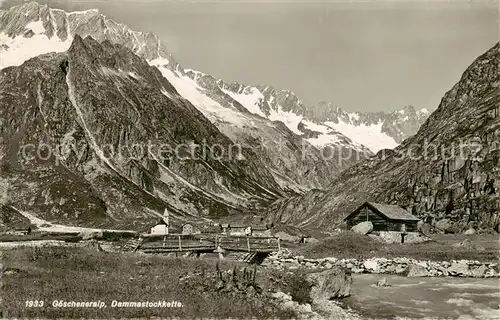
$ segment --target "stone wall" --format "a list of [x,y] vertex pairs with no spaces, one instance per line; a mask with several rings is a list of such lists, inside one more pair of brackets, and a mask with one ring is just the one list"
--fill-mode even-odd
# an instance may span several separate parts
[[489,278],[500,277],[499,268],[499,263],[483,263],[478,261],[468,260],[436,261],[427,261],[401,257],[388,259],[384,258],[356,259],[339,259],[331,257],[318,259],[307,259],[302,256],[292,256],[285,251],[278,253],[273,253],[263,262],[263,266],[280,269],[297,269],[301,267],[311,269],[331,269],[339,266],[347,268],[353,273],[395,274],[412,277],[432,277],[436,276],[440,277],[445,276],[462,277]]

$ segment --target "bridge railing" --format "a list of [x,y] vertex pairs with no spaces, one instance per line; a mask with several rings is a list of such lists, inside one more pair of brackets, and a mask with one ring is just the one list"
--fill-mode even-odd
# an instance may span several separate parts
[[280,243],[278,238],[270,237],[255,237],[247,236],[249,237],[241,236],[229,236],[221,235],[218,239],[217,245],[224,249],[228,250],[239,251],[272,251],[280,249]]
[[256,251],[267,252],[280,250],[280,242],[278,238],[270,237],[233,236],[216,234],[215,235],[205,234],[182,235],[178,234],[170,234],[168,235],[147,235],[144,240],[141,246],[142,249],[161,249],[177,251],[202,250],[216,250],[219,248],[232,251]]

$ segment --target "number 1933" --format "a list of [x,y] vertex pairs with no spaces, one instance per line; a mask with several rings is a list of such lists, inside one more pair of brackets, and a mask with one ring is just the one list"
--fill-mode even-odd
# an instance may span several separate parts
[[40,300],[26,300],[25,303],[25,307],[30,308],[43,307],[44,305],[44,301]]

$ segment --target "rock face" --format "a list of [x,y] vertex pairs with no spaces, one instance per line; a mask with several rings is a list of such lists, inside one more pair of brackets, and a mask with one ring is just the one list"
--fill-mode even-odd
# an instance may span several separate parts
[[415,135],[393,150],[382,150],[377,155],[346,170],[332,182],[329,191],[312,191],[303,195],[284,200],[278,200],[269,211],[270,218],[277,222],[294,224],[300,226],[316,226],[334,227],[366,200],[403,206],[426,222],[435,225],[439,220],[448,219],[452,222],[451,232],[460,232],[470,228],[481,229],[497,229],[500,222],[500,102],[499,96],[500,74],[498,63],[500,57],[500,44],[497,44],[472,63],[463,74],[459,82],[445,94],[439,106]]
[[325,271],[311,273],[307,275],[307,279],[312,285],[310,294],[313,301],[331,300],[333,299],[346,297],[350,295],[352,280],[351,272],[346,269],[339,267],[335,267]]
[[352,227],[351,230],[359,234],[361,234],[365,235],[373,231],[373,226],[372,222],[368,221],[364,221],[366,222],[362,222]]
[[[292,193],[301,193],[316,188],[325,188],[334,176],[338,175],[343,169],[373,154],[369,149],[353,141],[336,130],[327,128],[330,142],[324,151],[323,145],[314,144],[315,140],[303,132],[297,129],[299,121],[292,125],[286,120],[293,118],[287,113],[268,118],[255,114],[245,100],[239,99],[223,81],[202,73],[182,68],[154,34],[134,31],[126,26],[107,18],[96,10],[66,13],[32,1],[0,12],[0,69],[9,66],[18,66],[30,58],[50,52],[63,52],[68,50],[77,35],[82,38],[91,37],[99,42],[107,41],[125,46],[137,55],[145,59],[151,65],[156,66],[180,96],[190,102],[227,137],[244,148],[253,149],[254,153],[266,163],[273,178],[283,190]],[[288,100],[279,99],[278,108]]]
[[167,79],[154,67],[125,47],[106,41],[100,43],[91,38],[75,37],[67,53],[53,53],[33,58],[18,67],[0,69],[0,149],[3,155],[0,161],[1,184],[6,187],[8,205],[25,212],[37,212],[40,218],[66,224],[119,228],[123,226],[139,229],[152,223],[168,207],[175,225],[180,217],[202,222],[208,218],[244,212],[252,208],[257,208],[286,194],[264,162],[249,148],[238,149],[235,157],[228,156],[235,143],[224,135],[188,101],[181,97]]

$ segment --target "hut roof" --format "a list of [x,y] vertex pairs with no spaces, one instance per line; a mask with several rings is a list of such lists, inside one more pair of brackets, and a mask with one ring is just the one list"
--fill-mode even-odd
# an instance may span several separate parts
[[400,206],[396,205],[383,204],[371,202],[366,202],[353,212],[347,216],[344,220],[348,219],[349,217],[361,208],[367,206],[372,210],[377,213],[391,220],[419,221],[420,219],[411,214]]
[[158,222],[153,225],[153,226],[160,225],[167,225],[167,223],[163,220],[165,219],[161,219],[157,221]]

